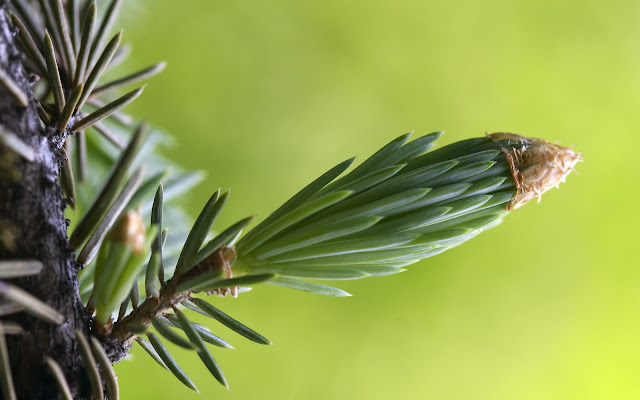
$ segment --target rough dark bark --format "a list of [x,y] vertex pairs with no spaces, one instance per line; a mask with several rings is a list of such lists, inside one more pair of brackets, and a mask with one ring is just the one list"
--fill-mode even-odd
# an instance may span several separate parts
[[0,87],[0,125],[17,136],[34,150],[36,156],[33,162],[17,157],[6,148],[0,147],[0,159],[10,173],[0,174],[0,227],[6,240],[0,240],[0,259],[38,259],[44,264],[44,270],[37,276],[12,281],[61,312],[67,318],[61,326],[54,326],[23,313],[15,314],[9,318],[23,325],[24,331],[23,335],[7,337],[13,376],[17,394],[20,399],[54,399],[58,397],[58,391],[52,378],[43,363],[43,356],[48,355],[57,361],[65,373],[75,399],[90,399],[90,389],[75,338],[76,329],[87,331],[89,317],[81,301],[78,290],[77,272],[73,254],[68,248],[67,225],[64,217],[65,201],[58,184],[65,133],[59,134],[41,127],[31,92],[31,83],[21,63],[22,55],[15,45],[14,35],[2,11],[5,2],[0,0],[0,67],[6,71],[30,98],[28,108],[22,108]]

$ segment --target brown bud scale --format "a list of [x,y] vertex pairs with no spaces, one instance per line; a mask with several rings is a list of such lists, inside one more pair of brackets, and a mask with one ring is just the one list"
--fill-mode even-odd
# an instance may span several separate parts
[[115,242],[123,243],[132,248],[133,252],[136,254],[140,254],[144,249],[144,243],[146,231],[145,225],[139,212],[135,210],[131,210],[123,214],[112,229],[109,238]]
[[[536,138],[530,138],[506,132],[498,132],[486,135],[491,139],[499,141],[503,152],[507,158],[517,190],[514,196],[507,206],[507,210],[512,210],[518,208],[534,198],[540,199],[542,194],[551,188],[559,185],[574,168],[577,163],[582,160],[582,155],[573,151],[569,148],[553,144],[545,140]],[[508,141],[506,145],[503,141]]]

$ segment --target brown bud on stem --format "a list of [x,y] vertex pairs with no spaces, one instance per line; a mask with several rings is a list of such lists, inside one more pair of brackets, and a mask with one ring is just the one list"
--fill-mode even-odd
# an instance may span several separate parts
[[[571,150],[571,149],[554,144],[542,139],[530,138],[506,132],[500,132],[486,135],[490,138],[501,142],[502,151],[506,155],[517,190],[507,207],[508,210],[516,209],[536,197],[540,198],[544,192],[564,181],[566,177],[574,168],[578,161],[582,161],[582,155]],[[508,141],[506,145],[503,141]]]
[[144,245],[146,229],[143,221],[139,212],[135,210],[130,210],[121,216],[110,232],[109,239],[114,242],[122,243],[130,247],[135,254],[140,254],[144,249]]

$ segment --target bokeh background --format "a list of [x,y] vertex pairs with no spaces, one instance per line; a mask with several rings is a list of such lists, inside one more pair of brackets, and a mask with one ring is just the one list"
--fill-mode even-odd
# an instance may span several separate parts
[[413,129],[418,134],[447,129],[439,144],[505,130],[571,145],[586,158],[565,184],[544,196],[541,204],[531,204],[511,214],[500,226],[451,251],[412,266],[408,272],[391,277],[339,282],[338,286],[354,294],[353,298],[330,298],[264,285],[236,299],[218,299],[216,304],[274,341],[274,346],[259,346],[222,327],[213,331],[236,345],[236,350],[213,350],[231,385],[230,393],[216,383],[193,353],[170,348],[202,393],[191,392],[136,347],[131,358],[116,365],[124,399],[514,399],[640,399],[640,275],[638,153],[640,146],[640,1],[617,0],[434,1],[430,0],[216,1],[139,0],[126,5],[121,21],[133,50],[127,70],[167,59],[168,67],[127,111],[172,133],[177,144],[165,153],[188,168],[207,171],[206,181],[183,198],[194,216],[214,189],[231,187],[233,192],[218,229],[252,213],[263,217],[316,176],[355,153],[365,157],[396,136]]

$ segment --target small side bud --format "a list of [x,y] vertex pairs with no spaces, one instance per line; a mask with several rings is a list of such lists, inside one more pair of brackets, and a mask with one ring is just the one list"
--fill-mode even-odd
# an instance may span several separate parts
[[139,212],[135,210],[130,210],[121,216],[110,232],[109,239],[114,242],[122,243],[131,248],[135,254],[139,254],[143,252],[145,239],[146,228]]
[[542,139],[526,137],[506,132],[497,132],[486,136],[500,142],[504,154],[506,155],[517,190],[514,196],[507,206],[508,210],[516,209],[536,197],[540,200],[542,194],[551,188],[559,185],[574,168],[577,163],[582,160],[582,155],[568,148],[554,144]]

